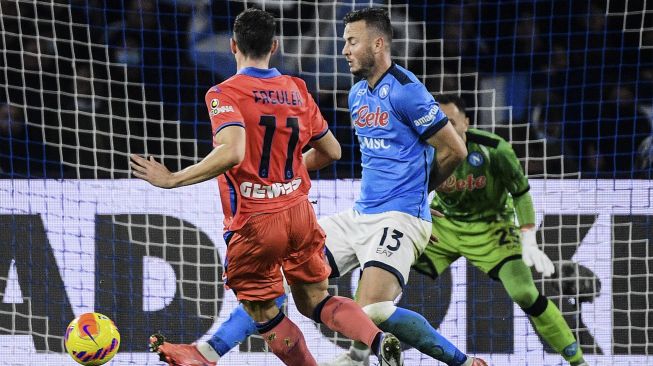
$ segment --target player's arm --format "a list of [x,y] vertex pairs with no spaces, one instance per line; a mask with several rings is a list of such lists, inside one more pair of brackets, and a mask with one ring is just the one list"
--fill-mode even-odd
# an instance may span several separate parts
[[146,159],[136,155],[132,155],[130,164],[136,177],[143,179],[156,186],[164,188],[171,188],[198,183],[218,176],[241,162],[244,158],[246,141],[242,115],[237,107],[238,105],[228,93],[222,92],[220,88],[212,87],[204,97],[214,133],[213,150],[201,161],[173,174],[163,165],[152,158]]
[[445,114],[440,110],[439,106],[423,84],[416,82],[405,84],[400,93],[391,93],[392,103],[399,112],[403,114],[412,128],[417,132],[421,140],[425,141],[436,149],[436,154],[429,177],[428,188],[429,192],[435,189],[451,175],[455,169],[467,156],[467,150],[462,138],[458,135]]
[[496,151],[496,155],[493,160],[496,165],[494,171],[502,182],[513,198],[515,208],[515,212],[521,229],[522,253],[522,258],[526,264],[530,267],[534,266],[536,270],[547,277],[554,273],[555,269],[553,263],[544,252],[539,249],[536,239],[535,212],[529,185],[527,177],[524,174],[522,167],[511,146],[507,142],[501,141]]
[[301,89],[305,91],[308,109],[307,116],[311,133],[311,138],[308,144],[311,148],[303,154],[303,162],[308,171],[312,171],[321,169],[338,160],[341,158],[341,148],[340,144],[329,129],[326,121],[321,113],[317,104],[312,96],[306,89],[305,83],[300,79],[295,79],[298,83]]
[[457,134],[450,122],[446,121],[444,126],[425,141],[436,149],[436,154],[429,177],[429,184],[428,188],[429,192],[434,190],[452,174],[456,168],[467,156],[467,150],[464,142],[461,137]]
[[167,168],[152,157],[148,159],[132,154],[130,164],[136,177],[143,179],[155,186],[163,188],[173,188],[198,183],[219,176],[242,161],[245,154],[245,129],[241,126],[236,125],[223,128],[214,136],[215,148],[201,161],[175,173],[170,172]]
[[523,231],[534,228],[535,224],[535,213],[531,195],[529,194],[530,187],[528,179],[525,175],[520,162],[510,144],[502,140],[501,141],[494,152],[492,159],[493,164],[492,168],[493,174],[495,174],[513,198],[516,213],[519,224]]
[[513,196],[513,200],[515,208],[516,215],[522,232],[531,230],[535,228],[535,211],[530,192],[526,192],[518,196]]
[[529,267],[535,267],[536,271],[542,273],[543,276],[548,277],[552,275],[555,271],[555,266],[548,256],[544,252],[539,249],[536,239],[535,214],[533,206],[531,194],[527,192],[517,197],[513,197],[515,208],[521,231],[522,251],[522,258]]
[[331,131],[327,130],[326,134],[318,139],[309,142],[310,149],[303,154],[303,161],[308,171],[311,171],[321,169],[338,160],[341,158],[341,146]]

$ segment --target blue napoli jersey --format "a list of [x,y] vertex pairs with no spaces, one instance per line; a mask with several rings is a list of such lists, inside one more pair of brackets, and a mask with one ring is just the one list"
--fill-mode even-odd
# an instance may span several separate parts
[[431,221],[427,191],[428,177],[434,156],[434,148],[425,141],[447,124],[448,120],[424,85],[409,71],[394,63],[372,89],[365,79],[360,81],[351,88],[348,99],[351,118],[358,138],[362,155],[362,171],[361,194],[354,207],[359,213],[372,214],[390,211],[400,211],[425,220]]

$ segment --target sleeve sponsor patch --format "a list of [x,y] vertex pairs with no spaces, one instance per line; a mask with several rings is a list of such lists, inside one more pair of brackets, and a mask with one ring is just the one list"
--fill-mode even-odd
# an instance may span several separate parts
[[221,113],[230,112],[234,112],[234,108],[230,105],[226,105],[220,106],[220,101],[216,98],[215,98],[210,101],[210,109],[211,107],[210,114],[212,116],[217,115]]
[[428,126],[433,122],[438,111],[438,108],[434,106],[429,110],[428,114],[425,115],[413,121],[414,125],[418,127],[421,126]]

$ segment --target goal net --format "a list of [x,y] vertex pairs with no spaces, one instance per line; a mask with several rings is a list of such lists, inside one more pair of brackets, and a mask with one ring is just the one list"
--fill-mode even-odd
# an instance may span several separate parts
[[[347,95],[354,80],[341,53],[344,15],[351,10],[373,5],[388,7],[394,29],[393,60],[412,71],[434,95],[451,94],[463,97],[472,126],[497,133],[511,143],[529,177],[537,215],[538,242],[556,265],[556,275],[544,279],[534,273],[539,290],[558,305],[591,365],[641,365],[653,363],[653,244],[653,207],[651,201],[653,154],[653,9],[645,0],[575,2],[539,1],[236,1],[168,0],[106,1],[98,0],[2,0],[0,4],[0,274],[0,365],[74,364],[62,347],[67,323],[84,312],[97,311],[114,319],[123,340],[112,365],[158,365],[158,357],[147,352],[147,338],[160,331],[175,343],[207,340],[238,304],[232,292],[223,288],[222,274],[226,248],[222,234],[222,215],[215,181],[173,190],[160,190],[130,176],[129,154],[153,156],[175,171],[197,162],[211,150],[211,129],[203,97],[207,89],[234,74],[237,68],[228,47],[234,17],[246,7],[257,6],[276,15],[281,48],[271,63],[281,71],[304,79],[343,148],[343,159],[315,174],[311,196],[320,217],[350,208],[359,194],[360,152],[348,112]],[[523,311],[511,301],[501,286],[461,258],[436,280],[413,271],[399,304],[422,314],[461,350],[484,358],[492,365],[566,365],[564,359],[542,343]],[[349,340],[300,316],[290,298],[286,311],[305,333],[308,345],[319,362],[333,359],[350,345]],[[220,361],[229,365],[279,365],[260,337],[251,336]],[[331,282],[331,292],[349,297],[355,292],[358,272]],[[405,365],[437,365],[435,361],[406,346]]]

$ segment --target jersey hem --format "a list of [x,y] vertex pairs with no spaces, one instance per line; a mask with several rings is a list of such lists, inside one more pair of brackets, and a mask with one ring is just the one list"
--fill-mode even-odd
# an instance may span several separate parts
[[[430,210],[424,210],[424,213],[420,214],[421,208],[420,211],[416,210],[412,212],[407,210],[393,209],[384,208],[380,205],[378,209],[365,209],[361,208],[357,203],[353,209],[360,214],[364,214],[368,215],[385,213],[390,212],[399,212],[403,214],[406,214],[430,223],[432,222],[430,214]],[[425,212],[429,212],[429,217],[425,216]]]
[[213,134],[214,136],[224,128],[226,127],[233,126],[239,126],[243,128],[245,128],[244,123],[242,122],[229,122],[221,125],[216,128],[214,134]]
[[[232,223],[227,227],[224,228],[225,231],[237,231],[243,228],[249,221],[251,219],[262,215],[279,213],[288,209],[292,208],[308,199],[308,196],[304,194],[300,195],[302,196],[298,196],[296,200],[285,203],[284,205],[272,210],[258,209],[243,219],[239,218],[239,222],[235,224],[234,223],[236,220],[236,215],[234,215]],[[241,212],[241,217],[244,216]]]
[[320,139],[326,135],[329,131],[329,130],[328,126],[324,131],[321,132],[317,135],[311,138],[310,141],[315,141]]
[[380,268],[389,272],[395,276],[399,282],[400,285],[402,289],[404,288],[406,284],[403,275],[395,268],[385,263],[378,261],[370,261],[366,262],[363,268],[374,267]]
[[420,139],[425,140],[426,140],[437,133],[440,130],[450,121],[448,119],[445,115],[445,117],[427,129],[420,135]]

